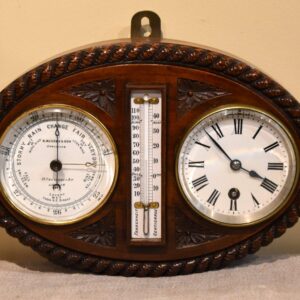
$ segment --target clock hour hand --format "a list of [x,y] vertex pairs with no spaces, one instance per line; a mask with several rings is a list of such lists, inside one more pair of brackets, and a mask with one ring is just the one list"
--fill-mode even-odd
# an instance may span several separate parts
[[256,171],[252,170],[250,170],[250,171],[242,167],[241,168],[241,169],[247,172],[250,176],[251,177],[255,178],[264,179],[263,177],[259,175]]
[[208,132],[204,129],[205,132],[211,140],[220,151],[231,161],[233,160],[230,158],[230,157],[220,145]]
[[236,171],[241,169],[247,172],[250,176],[250,177],[263,179],[263,177],[259,175],[256,171],[252,170],[248,170],[243,167],[242,168],[242,164],[239,160],[235,159],[233,161],[230,157],[217,141],[205,130],[204,130],[205,132],[218,149],[229,159],[231,163],[230,164],[231,169]]
[[246,172],[250,175],[250,177],[263,179],[263,177],[259,175],[256,171],[252,170],[250,170],[250,171],[244,168],[240,160],[236,159],[235,159],[231,161],[230,164],[231,169],[234,171],[244,170]]

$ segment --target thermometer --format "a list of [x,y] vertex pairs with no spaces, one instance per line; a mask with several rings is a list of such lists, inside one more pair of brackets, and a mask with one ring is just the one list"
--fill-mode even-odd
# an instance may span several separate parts
[[162,98],[161,91],[153,90],[132,90],[130,102],[131,104],[131,213],[131,239],[161,239],[161,182],[161,160],[162,152],[161,148],[162,134],[161,122],[162,108]]

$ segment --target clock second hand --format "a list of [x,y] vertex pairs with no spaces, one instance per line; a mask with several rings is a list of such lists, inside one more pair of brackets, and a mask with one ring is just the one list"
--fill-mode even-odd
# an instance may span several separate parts
[[250,171],[242,167],[242,165],[241,161],[236,159],[232,160],[230,157],[217,141],[204,129],[205,132],[218,149],[230,160],[230,166],[232,170],[236,171],[241,169],[247,172],[250,176],[250,177],[263,179],[263,177],[259,175],[256,171],[252,170],[250,170]]

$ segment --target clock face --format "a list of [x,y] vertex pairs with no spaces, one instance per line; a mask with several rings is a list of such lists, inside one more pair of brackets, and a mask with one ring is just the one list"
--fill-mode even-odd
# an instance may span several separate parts
[[52,224],[62,224],[75,222],[89,215],[99,208],[106,200],[111,192],[116,179],[118,164],[115,145],[111,137],[103,125],[90,115],[71,106],[51,105],[46,107],[40,107],[25,113],[7,129],[1,139],[0,172],[1,185],[8,202],[21,213],[38,222]]
[[294,149],[294,143],[284,128],[276,119],[269,115],[251,108],[237,108],[233,107],[216,111],[202,119],[187,133],[179,150],[177,162],[177,176],[180,187],[187,201],[195,211],[212,221],[229,225],[244,226],[264,220],[277,211],[285,202],[294,185],[297,166],[297,156]]

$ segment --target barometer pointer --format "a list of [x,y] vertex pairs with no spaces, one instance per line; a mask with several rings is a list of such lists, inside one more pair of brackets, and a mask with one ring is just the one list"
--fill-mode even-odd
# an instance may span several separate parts
[[[59,138],[60,134],[59,130],[58,121],[57,119],[56,126],[55,134],[56,138],[56,161],[52,161],[50,165],[51,169],[56,172],[56,182],[53,186],[53,190],[57,190],[55,189],[61,190],[61,187],[59,183],[58,182],[58,172],[61,170],[62,166],[61,162],[59,160]],[[52,168],[51,166],[52,164]]]

